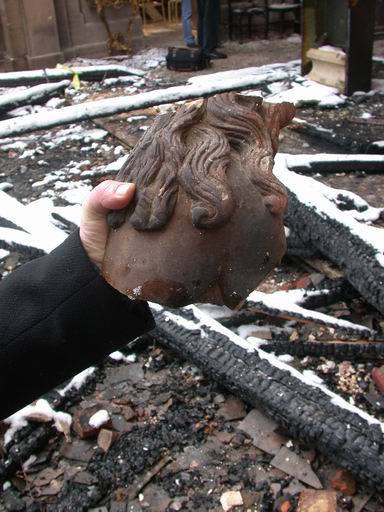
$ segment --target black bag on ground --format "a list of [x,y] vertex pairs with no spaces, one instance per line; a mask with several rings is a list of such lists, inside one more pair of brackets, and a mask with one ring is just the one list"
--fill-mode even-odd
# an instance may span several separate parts
[[205,69],[209,64],[209,58],[206,57],[201,49],[171,47],[168,48],[168,53],[166,57],[167,68],[171,70],[180,71],[193,71]]

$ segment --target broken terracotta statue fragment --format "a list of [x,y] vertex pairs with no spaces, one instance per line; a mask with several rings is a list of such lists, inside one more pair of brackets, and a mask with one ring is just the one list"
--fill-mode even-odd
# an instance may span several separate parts
[[231,308],[237,307],[280,261],[285,251],[283,216],[287,201],[285,189],[272,173],[274,157],[277,150],[279,131],[291,121],[295,109],[290,103],[270,104],[257,97],[226,93],[181,106],[174,112],[159,116],[134,149],[116,179],[136,183],[135,200],[125,209],[110,213],[109,222],[111,228],[103,265],[103,275],[110,284],[131,298],[151,301],[165,306],[178,307],[197,302],[225,305]]

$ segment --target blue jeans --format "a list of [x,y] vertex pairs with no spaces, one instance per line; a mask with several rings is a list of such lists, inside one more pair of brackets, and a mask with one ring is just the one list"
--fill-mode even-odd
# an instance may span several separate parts
[[181,0],[181,12],[183,32],[183,37],[186,44],[191,44],[195,42],[192,32],[192,0]]

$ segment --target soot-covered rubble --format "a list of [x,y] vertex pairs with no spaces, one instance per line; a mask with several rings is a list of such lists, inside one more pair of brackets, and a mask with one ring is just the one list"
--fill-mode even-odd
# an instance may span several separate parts
[[[248,510],[269,511],[320,510],[332,510],[376,511],[384,508],[380,475],[382,436],[379,425],[384,416],[383,318],[381,313],[348,282],[345,270],[335,265],[319,248],[299,239],[293,244],[295,232],[290,226],[289,249],[283,262],[238,313],[214,307],[199,308],[256,350],[247,358],[230,345],[228,355],[214,352],[203,360],[194,359],[181,319],[178,328],[172,335],[172,311],[167,321],[159,317],[158,329],[110,356],[99,368],[91,369],[80,378],[45,397],[49,403],[37,403],[24,427],[16,431],[16,424],[1,422],[1,477],[0,510],[93,510],[97,511]],[[78,224],[79,205],[91,187],[117,171],[131,148],[158,113],[170,106],[152,107],[93,122],[89,121],[0,141],[1,191],[20,201],[19,218],[0,205],[1,229],[25,230],[18,244],[14,232],[2,231],[1,271],[3,278],[24,262],[48,250],[39,234],[39,226],[53,215],[52,231],[68,233]],[[333,450],[337,450],[341,430],[357,428],[335,406],[323,426],[312,422],[312,429],[320,428],[314,439],[305,416],[289,409],[292,398],[269,396],[265,380],[268,362],[290,366],[302,373],[313,397],[296,387],[295,403],[300,403],[300,397],[321,403],[321,386],[367,413],[377,427],[367,428],[361,441],[346,436],[347,444],[340,440],[340,453],[327,451],[326,435]],[[170,86],[163,69],[157,78],[156,69],[144,76],[87,83],[61,100],[63,105]],[[314,124],[325,118],[334,127],[337,115],[370,120],[364,113],[380,117],[383,93],[377,93],[342,100],[336,108],[299,104],[297,116]],[[382,207],[383,176],[346,171],[341,175],[335,173],[316,176],[319,181],[355,191],[377,208]],[[297,131],[294,126],[283,134],[280,149],[286,153],[340,153],[344,143],[337,135],[330,140]],[[230,357],[250,366],[245,374],[256,371],[261,385],[247,389]],[[55,411],[69,413],[73,424],[59,422],[61,434],[54,425]],[[287,83],[261,86],[262,93],[283,93]],[[364,134],[356,133],[348,151],[362,151]],[[371,123],[370,142],[381,141],[379,124]],[[256,354],[276,353],[259,367]],[[272,308],[262,295],[277,292],[285,295],[276,295]],[[23,116],[42,107],[31,107],[15,113]],[[217,334],[212,337],[218,344],[217,351],[226,345]],[[382,228],[382,216],[378,210],[374,226]],[[202,341],[201,325],[191,332]],[[285,424],[282,417],[289,413],[294,421]],[[274,370],[275,386],[284,384]],[[365,451],[376,443],[377,453]],[[34,221],[21,227],[26,216]],[[216,368],[210,364],[217,357],[220,364]],[[223,372],[226,363],[231,371]]]

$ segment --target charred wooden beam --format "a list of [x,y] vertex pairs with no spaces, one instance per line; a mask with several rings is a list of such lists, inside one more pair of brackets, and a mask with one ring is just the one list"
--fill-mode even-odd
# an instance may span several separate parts
[[335,133],[331,129],[323,128],[313,123],[311,123],[303,119],[295,117],[289,125],[289,129],[296,131],[300,133],[322,139],[326,141],[330,142],[336,145],[343,145],[338,140]]
[[327,279],[323,280],[317,290],[318,293],[309,293],[304,295],[300,305],[305,308],[310,309],[315,309],[331,305],[341,301],[348,301],[353,299],[359,297],[359,293],[351,285],[346,279],[339,278],[337,279]]
[[168,310],[157,306],[154,312],[158,331],[164,344],[192,362],[212,378],[253,406],[261,407],[291,435],[314,446],[331,460],[348,470],[364,483],[378,490],[384,490],[384,481],[382,477],[384,469],[384,425],[374,418],[346,402],[339,396],[313,382],[306,381],[305,377],[296,370],[241,338],[192,306],[177,310]]
[[0,137],[7,137],[29,132],[96,118],[106,117],[117,114],[173,102],[204,97],[223,92],[246,90],[265,83],[287,78],[287,72],[273,70],[261,74],[247,76],[220,81],[215,84],[208,82],[171,87],[164,89],[145,92],[130,96],[122,96],[100,100],[65,107],[47,113],[42,120],[41,115],[32,114],[15,119],[0,121]]
[[218,318],[217,320],[224,326],[228,328],[238,327],[244,325],[255,323],[260,320],[265,319],[265,314],[261,314],[257,313],[253,310],[250,310],[245,308],[238,311],[234,311],[231,315]]
[[287,188],[289,196],[289,204],[285,221],[290,229],[299,232],[302,239],[317,248],[321,253],[339,266],[344,272],[346,277],[368,302],[384,314],[384,248],[382,232],[379,228],[360,224],[351,213],[338,208],[334,200],[337,196],[334,190],[319,183],[311,178],[299,175],[288,170],[284,156],[280,155],[276,159],[274,172]]
[[[348,301],[361,295],[353,288],[347,280],[340,278],[338,279],[325,279],[316,290],[301,290],[302,296],[300,303],[300,307],[310,310],[325,307],[341,301]],[[283,313],[281,309],[274,308],[274,309],[267,308],[265,304],[261,305],[263,310],[255,308],[254,306],[246,302],[243,308],[238,311],[233,311],[230,315],[217,318],[220,323],[226,327],[231,328],[253,323],[255,323],[260,320],[264,320],[266,315],[281,317],[282,316],[293,318],[299,322],[304,319],[308,322],[310,318],[312,322],[311,311],[306,312],[310,317],[302,315],[298,316],[294,316],[292,311]],[[349,335],[353,334],[358,336],[362,334],[360,329],[345,329],[338,324],[339,332],[345,332]],[[366,331],[367,337],[372,336],[372,331]],[[329,316],[329,321],[336,320]],[[334,321],[331,326],[334,327]],[[325,323],[322,325],[329,325]]]
[[[324,140],[344,149],[369,153],[383,153],[383,148],[375,142],[371,142],[363,140],[357,141],[353,138],[349,137],[344,137],[339,135],[331,129],[323,127],[303,119],[295,117],[289,126],[289,129],[315,138]],[[376,171],[373,164],[367,166],[371,169],[367,172],[375,173],[380,171]],[[331,168],[329,171],[320,171],[323,172],[331,172]],[[348,167],[346,162],[344,167]],[[350,169],[351,172],[356,169]]]
[[357,342],[350,343],[346,342],[315,342],[297,341],[293,342],[289,341],[271,341],[259,347],[267,352],[272,352],[277,355],[284,354],[288,354],[299,357],[323,357],[341,361],[362,361],[371,360],[376,361],[384,358],[384,343],[374,342],[367,342],[363,343]]
[[[24,205],[16,199],[3,191],[0,192],[0,247],[9,250],[18,250],[28,256],[35,257],[51,251],[58,245],[64,241],[67,236],[65,232],[55,226],[51,221],[48,214],[46,218],[31,213],[29,206]],[[10,227],[1,227],[5,225]]]
[[[45,255],[47,253],[40,248],[33,246],[32,243],[14,241],[16,240],[11,240],[13,241],[0,239],[0,249],[17,252],[31,259],[37,258]],[[0,227],[0,237],[2,236],[1,232],[2,230]]]
[[335,154],[320,154],[312,155],[287,155],[287,165],[289,170],[305,174],[346,172],[384,173],[384,155],[357,155]]
[[[334,328],[341,332],[363,338],[371,338],[375,335],[371,329],[345,320],[337,319],[329,315],[304,308],[301,304],[303,300],[309,301],[309,296],[320,297],[325,293],[320,291],[292,290],[287,292],[276,292],[271,294],[267,294],[256,291],[251,293],[248,297],[245,303],[245,308],[258,314],[263,314],[288,320],[295,320],[301,323],[315,323]],[[296,295],[300,295],[300,299],[295,299]],[[304,299],[306,293],[308,299]]]
[[72,79],[74,75],[78,76],[80,80],[87,81],[95,81],[129,75],[143,76],[146,72],[124,66],[118,65],[102,65],[100,66],[89,66],[65,68],[48,68],[39,70],[23,71],[0,73],[0,87],[7,87],[26,86]]
[[320,256],[320,252],[314,247],[310,244],[303,241],[299,233],[290,230],[289,235],[287,238],[287,248],[286,255],[306,259],[315,258]]
[[15,444],[10,448],[3,463],[0,460],[0,484],[2,483],[14,475],[21,467],[24,462],[33,454],[37,452],[44,447],[48,440],[54,436],[57,432],[50,422],[49,424],[39,424],[34,428],[29,428],[24,434],[23,438],[20,443]]
[[52,97],[56,96],[63,92],[70,84],[70,80],[64,80],[57,83],[49,84],[43,84],[32,87],[25,90],[4,94],[0,96],[0,115],[22,106],[40,104],[46,102]]

